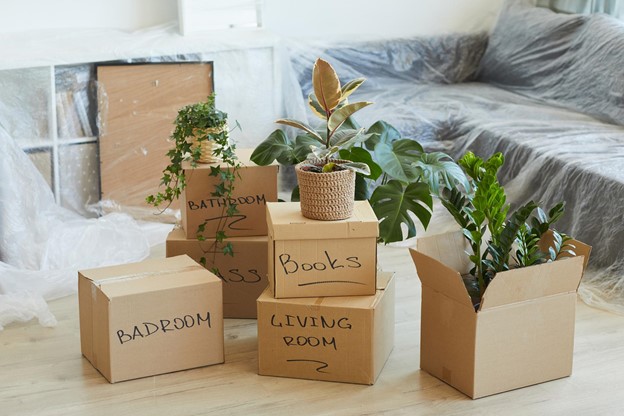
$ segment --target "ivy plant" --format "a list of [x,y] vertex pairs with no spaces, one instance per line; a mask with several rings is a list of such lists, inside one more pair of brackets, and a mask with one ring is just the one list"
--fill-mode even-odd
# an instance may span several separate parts
[[[440,201],[460,226],[470,246],[469,257],[474,267],[469,271],[476,285],[476,297],[479,302],[489,284],[498,272],[508,270],[513,267],[523,267],[557,260],[562,253],[574,254],[571,238],[552,229],[554,246],[549,248],[548,252],[541,252],[539,245],[540,240],[563,215],[565,206],[563,202],[557,204],[546,213],[534,201],[530,201],[511,213],[504,189],[497,179],[497,174],[504,162],[503,153],[496,153],[486,160],[476,156],[471,152],[467,152],[459,161],[459,165],[463,168],[470,179],[470,186],[462,191],[456,188],[444,192]],[[511,254],[515,245],[516,249],[514,255]]]
[[[189,162],[192,168],[196,168],[199,162],[201,154],[201,148],[197,143],[207,140],[213,141],[216,146],[212,146],[212,156],[223,161],[218,164],[211,164],[209,175],[218,179],[210,192],[211,196],[221,198],[230,201],[234,191],[240,165],[235,152],[235,145],[229,142],[230,131],[227,130],[227,114],[215,108],[215,97],[214,93],[207,97],[206,101],[185,106],[179,110],[174,123],[175,127],[170,139],[175,144],[167,153],[170,162],[164,169],[160,184],[162,189],[158,192],[145,198],[147,203],[163,211],[170,206],[173,201],[178,199],[187,185],[183,162]],[[227,255],[233,255],[232,245],[227,240],[225,229],[228,219],[238,213],[237,207],[235,203],[223,205],[222,212],[222,218],[218,226],[209,248],[203,250],[205,254],[210,252],[216,255],[216,248],[220,247],[222,252]],[[198,226],[195,237],[200,241],[206,241],[205,231],[206,221]],[[206,266],[206,257],[201,257],[201,263]],[[236,127],[240,128],[237,122]]]

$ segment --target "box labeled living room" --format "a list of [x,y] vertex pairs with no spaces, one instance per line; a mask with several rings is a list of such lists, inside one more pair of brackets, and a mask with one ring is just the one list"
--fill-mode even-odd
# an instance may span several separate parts
[[376,294],[369,296],[358,296],[282,299],[275,299],[268,288],[258,299],[258,360],[259,374],[286,377],[365,384],[374,384],[382,370],[394,346],[395,280],[392,273],[381,272],[378,277]]

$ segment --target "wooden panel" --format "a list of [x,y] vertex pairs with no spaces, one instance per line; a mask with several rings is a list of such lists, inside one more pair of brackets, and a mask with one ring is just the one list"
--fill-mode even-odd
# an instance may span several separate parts
[[145,197],[157,191],[162,172],[168,161],[166,153],[173,146],[169,139],[174,128],[173,123],[179,109],[186,105],[204,100],[213,90],[212,63],[178,63],[174,64],[150,64],[97,66],[98,85],[98,96],[100,123],[100,133],[99,142],[101,170],[101,199],[111,199],[124,206],[146,206]]

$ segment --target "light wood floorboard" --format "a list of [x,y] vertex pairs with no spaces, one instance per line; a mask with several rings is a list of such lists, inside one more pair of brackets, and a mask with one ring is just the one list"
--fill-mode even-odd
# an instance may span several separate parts
[[406,248],[380,247],[380,265],[385,270],[396,271],[397,283],[395,347],[375,386],[368,386],[257,376],[256,327],[254,320],[225,320],[226,364],[113,384],[109,384],[80,354],[77,296],[70,296],[50,303],[59,322],[56,328],[42,328],[35,322],[8,326],[0,335],[0,415],[228,415],[293,415],[366,415],[389,414],[424,415],[624,415],[624,317],[591,308],[578,301],[574,369],[571,377],[473,401],[440,381],[419,370],[419,340],[420,284]]

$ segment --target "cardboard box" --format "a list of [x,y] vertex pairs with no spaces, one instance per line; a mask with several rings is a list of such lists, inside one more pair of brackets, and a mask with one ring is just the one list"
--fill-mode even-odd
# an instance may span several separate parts
[[224,338],[222,312],[221,280],[186,255],[165,259],[155,259],[137,263],[79,271],[79,283],[80,335],[82,353],[111,383],[224,362]]
[[269,287],[258,299],[258,351],[259,375],[265,375],[364,384],[374,384],[392,350],[394,343],[394,306],[395,288],[392,274],[381,272],[378,277],[378,288],[374,296],[361,296],[290,299],[274,299]]
[[269,263],[268,267],[269,283],[276,298],[334,296],[367,295],[375,294],[375,285],[377,254],[378,221],[368,201],[356,201],[353,215],[350,219],[335,221],[322,221],[305,218],[301,213],[299,203],[267,203],[267,221],[269,228]]
[[171,257],[186,254],[198,263],[203,256],[206,260],[206,268],[210,270],[217,268],[223,283],[223,312],[224,318],[251,318],[255,319],[257,314],[256,301],[259,296],[268,285],[267,271],[268,236],[240,237],[230,238],[226,240],[232,244],[235,256],[224,255],[220,246],[215,249],[213,246],[214,242],[206,241],[202,242],[194,239],[186,239],[184,230],[176,228],[168,236],[166,242],[166,256]]
[[[193,169],[188,161],[183,164],[187,185],[180,198],[182,223],[187,238],[196,238],[199,225],[207,221],[206,227],[202,235],[208,238],[214,236],[219,227],[220,222],[227,218],[224,230],[228,237],[267,235],[266,214],[266,202],[277,202],[277,165],[258,166],[249,160],[253,149],[243,149],[235,151],[242,166],[238,171],[239,176],[235,181],[235,189],[231,199],[227,200],[212,196],[215,185],[219,183],[220,179],[210,175],[211,168],[219,164],[199,164]],[[225,211],[231,203],[236,203],[239,213],[231,217],[226,216]],[[221,163],[222,168],[227,166]]]
[[576,294],[591,247],[575,241],[577,256],[539,265],[500,272],[489,285],[476,312],[462,279],[472,266],[464,252],[467,248],[461,231],[417,239],[417,250],[410,249],[422,286],[421,335],[420,368],[473,398],[486,396],[571,375],[573,352]]

